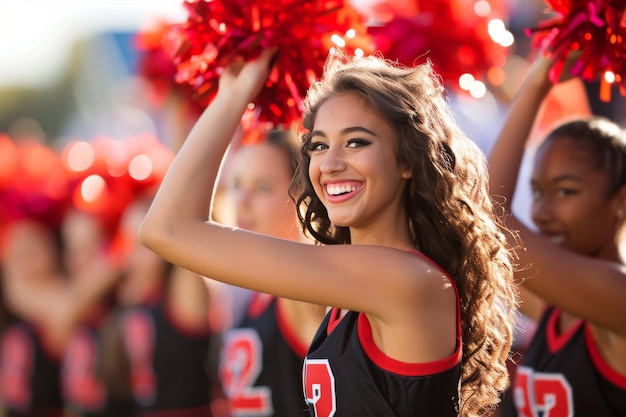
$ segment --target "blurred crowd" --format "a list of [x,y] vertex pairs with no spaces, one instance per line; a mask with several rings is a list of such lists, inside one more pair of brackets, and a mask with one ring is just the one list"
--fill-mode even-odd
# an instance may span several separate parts
[[[89,141],[74,141],[58,151],[32,139],[14,140],[3,134],[0,138],[3,159],[1,194],[2,330],[0,357],[0,389],[3,407],[7,415],[62,415],[70,410],[79,415],[128,415],[140,405],[145,409],[165,407],[209,407],[211,381],[209,355],[210,334],[219,332],[222,319],[209,312],[209,292],[205,281],[175,268],[136,243],[136,230],[172,157],[172,151],[164,147],[154,136],[146,135],[119,140],[102,137]],[[178,386],[180,394],[171,392],[171,386]],[[164,373],[170,385],[163,387]]]
[[[111,92],[96,87],[76,95],[88,108],[74,113],[66,100],[55,106],[54,99],[70,82],[44,94],[45,112],[67,117],[63,123],[28,115],[22,93],[12,96],[22,109],[0,117],[0,321],[0,404],[5,416],[231,416],[258,405],[262,393],[245,389],[256,368],[242,357],[241,334],[231,331],[240,325],[255,326],[254,320],[269,308],[274,315],[265,321],[281,328],[285,351],[294,353],[295,368],[325,311],[321,306],[291,304],[223,285],[173,266],[136,242],[137,230],[174,155],[199,112],[173,93],[166,98],[139,78],[128,77],[128,83]],[[288,183],[293,171],[291,155],[295,138],[269,140],[275,133],[259,127],[257,132],[244,132],[222,173],[218,209],[212,216],[226,224],[299,241],[294,213],[286,211]],[[508,84],[491,92],[496,106],[454,95],[449,98],[471,135],[487,153],[507,105],[530,61],[530,54],[522,45],[510,59]],[[538,137],[556,120],[566,114],[601,114],[618,121],[624,120],[619,97],[609,105],[598,101],[594,84],[570,84],[556,87],[549,95],[533,134]],[[533,330],[522,320],[517,349],[522,350]],[[83,73],[97,73],[83,56]],[[275,317],[287,318],[298,325],[280,324]],[[485,121],[478,120],[476,109],[493,109],[480,115]],[[516,204],[526,205],[528,199],[521,193]]]

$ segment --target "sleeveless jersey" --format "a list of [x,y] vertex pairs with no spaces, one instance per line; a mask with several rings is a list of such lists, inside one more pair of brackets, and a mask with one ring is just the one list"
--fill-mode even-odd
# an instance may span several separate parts
[[68,409],[76,416],[89,417],[123,417],[130,416],[133,410],[132,401],[112,398],[108,393],[99,373],[100,359],[102,354],[99,333],[105,317],[100,310],[97,315],[84,323],[80,324],[73,332],[70,338],[63,363],[61,378],[65,403]]
[[516,373],[513,389],[513,397],[517,414],[511,414],[521,417],[557,417],[564,416],[587,417],[626,417],[626,376],[616,373],[603,359],[593,339],[588,324],[581,320],[564,334],[558,334],[558,323],[561,311],[550,307],[543,315],[532,340]]
[[[435,362],[413,364],[397,361],[380,351],[374,342],[370,324],[365,314],[349,310],[342,318],[340,310],[333,308],[326,316],[311,345],[303,367],[303,380],[305,399],[308,404],[311,416],[320,417],[384,416],[405,417],[455,417],[459,415],[459,405],[462,349],[459,294],[455,284],[446,272],[433,263],[447,277],[455,290],[457,309],[457,345],[454,353],[448,357]],[[415,253],[427,259],[422,253]]]
[[63,401],[60,388],[60,361],[52,356],[46,349],[35,327],[25,322],[17,320],[7,327],[3,332],[0,350],[0,396],[5,415],[9,417],[28,416],[59,417],[63,415]]
[[303,400],[302,383],[302,367],[307,348],[300,343],[280,313],[278,299],[264,294],[253,294],[246,316],[238,326],[225,332],[220,361],[220,372],[223,389],[229,400],[232,416],[257,416],[292,417],[308,415],[308,408]]
[[194,333],[181,329],[168,314],[163,298],[152,306],[140,306],[131,308],[122,315],[120,326],[124,337],[125,351],[130,363],[131,385],[135,400],[142,416],[158,415],[160,417],[193,417],[197,416],[210,417],[210,377],[207,369],[210,337],[209,331]]

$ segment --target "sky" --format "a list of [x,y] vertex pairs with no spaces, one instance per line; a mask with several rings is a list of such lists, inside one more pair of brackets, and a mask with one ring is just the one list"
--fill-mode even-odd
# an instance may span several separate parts
[[73,40],[89,34],[107,30],[130,31],[136,30],[153,18],[163,17],[174,20],[181,20],[185,17],[181,0],[0,0],[0,87],[4,85],[40,85],[48,83],[62,72]]

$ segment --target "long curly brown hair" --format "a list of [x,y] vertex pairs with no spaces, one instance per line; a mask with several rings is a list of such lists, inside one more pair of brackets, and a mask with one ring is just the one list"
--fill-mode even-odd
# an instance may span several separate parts
[[499,219],[490,198],[485,157],[476,145],[460,129],[447,103],[442,84],[429,62],[411,69],[378,57],[350,58],[339,52],[328,57],[323,79],[312,84],[305,101],[301,161],[290,192],[297,205],[299,218],[304,230],[320,244],[350,244],[350,229],[333,225],[322,202],[316,195],[308,175],[309,163],[309,135],[319,109],[329,97],[344,93],[357,94],[366,99],[371,109],[388,121],[395,131],[395,153],[398,165],[412,169],[412,177],[406,189],[405,202],[414,246],[446,270],[455,280],[460,294],[463,347],[461,397],[461,410],[464,417],[488,414],[499,401],[501,392],[508,388],[509,380],[506,364],[511,344],[517,304],[517,295],[513,281],[513,253],[504,235],[505,228]]

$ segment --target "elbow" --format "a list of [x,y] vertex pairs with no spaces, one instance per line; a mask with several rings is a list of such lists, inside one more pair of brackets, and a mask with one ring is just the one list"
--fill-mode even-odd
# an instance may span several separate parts
[[138,242],[147,248],[159,254],[158,248],[162,246],[158,243],[166,240],[166,228],[162,225],[154,221],[147,217],[141,224],[137,232],[137,238]]

